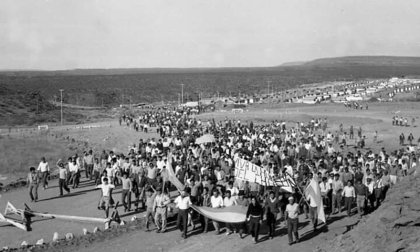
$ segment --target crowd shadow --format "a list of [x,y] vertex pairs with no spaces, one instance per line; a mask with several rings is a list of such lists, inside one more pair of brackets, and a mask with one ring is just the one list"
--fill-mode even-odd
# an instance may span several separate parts
[[66,194],[64,194],[61,196],[56,196],[48,198],[42,199],[37,200],[37,202],[49,201],[51,200],[63,198],[68,198],[85,194],[92,191],[96,190],[96,188],[91,189],[85,190],[75,192],[71,192]]

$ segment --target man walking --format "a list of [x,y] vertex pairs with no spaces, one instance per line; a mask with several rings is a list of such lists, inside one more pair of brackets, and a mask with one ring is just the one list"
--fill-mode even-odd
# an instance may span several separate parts
[[32,202],[36,202],[38,199],[38,191],[37,193],[38,187],[38,176],[34,167],[30,167],[30,172],[28,173],[27,180],[28,187],[29,191],[29,195],[31,199]]
[[[289,202],[289,203],[286,207],[285,213],[286,213],[285,217],[286,217],[288,229],[288,235],[289,245],[291,245],[299,242],[298,225],[299,206],[300,205],[294,202],[294,198],[292,196],[288,198]],[[293,234],[295,237],[295,241],[293,241]]]
[[63,196],[63,189],[69,193],[70,193],[70,190],[67,185],[67,180],[68,172],[61,160],[60,158],[57,162],[57,166],[59,170],[59,186],[60,196]]
[[42,157],[38,167],[38,173],[40,173],[40,177],[43,185],[43,188],[44,190],[48,188],[48,175],[50,171],[49,165],[46,161],[45,157]]
[[179,210],[177,218],[177,226],[180,230],[182,233],[181,238],[182,236],[185,240],[187,237],[187,227],[188,215],[188,211],[192,203],[189,196],[185,189],[181,192],[181,195],[176,198],[175,201],[176,206]]
[[368,196],[368,188],[363,184],[361,180],[357,180],[356,183],[355,187],[356,199],[358,213],[360,216],[361,217],[364,213],[365,203]]
[[167,218],[167,206],[170,202],[170,198],[169,197],[166,193],[162,192],[162,188],[157,188],[156,193],[157,191],[157,194],[154,201],[155,217],[155,223],[157,227],[157,231],[156,232],[158,233],[162,232],[162,233],[166,232]]

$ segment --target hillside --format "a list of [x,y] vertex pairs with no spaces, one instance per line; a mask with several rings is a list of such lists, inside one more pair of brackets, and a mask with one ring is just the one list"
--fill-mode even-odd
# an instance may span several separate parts
[[267,82],[270,81],[270,87],[274,92],[296,87],[303,84],[327,81],[372,78],[388,78],[394,76],[420,75],[420,58],[402,57],[378,57],[358,56],[316,60],[299,65],[291,65],[272,67],[250,68],[206,68],[172,69],[159,68],[151,69],[82,69],[62,71],[6,71],[0,72],[0,87],[16,92],[25,92],[29,90],[39,91],[46,99],[58,101],[59,97],[59,89],[64,89],[64,103],[86,106],[114,106],[124,103],[154,102],[164,100],[176,101],[181,92],[181,83],[184,83],[184,101],[196,100],[200,92],[203,98],[217,96],[232,95],[236,96],[239,92],[243,95],[263,94],[267,93]]
[[317,250],[319,252],[363,251],[370,252],[405,251],[420,251],[420,200],[418,196],[420,192],[420,171],[418,168],[416,177],[405,177],[402,181],[389,191],[386,199],[380,207],[373,213],[362,219],[354,229],[346,233],[335,238]]
[[411,67],[415,66],[420,67],[420,57],[408,57],[386,56],[346,56],[348,57],[326,58],[318,59],[304,63],[305,66],[339,66],[343,67],[347,65],[350,66],[362,66],[360,65],[369,66],[396,66],[394,67],[403,66]]

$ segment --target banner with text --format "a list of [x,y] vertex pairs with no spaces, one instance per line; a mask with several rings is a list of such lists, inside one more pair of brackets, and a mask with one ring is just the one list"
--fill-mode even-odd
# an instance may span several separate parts
[[252,163],[252,162],[239,158],[238,157],[235,161],[235,178],[250,182],[256,183],[265,186],[279,186],[288,191],[292,190],[293,184],[286,178],[275,178],[270,175],[269,171]]

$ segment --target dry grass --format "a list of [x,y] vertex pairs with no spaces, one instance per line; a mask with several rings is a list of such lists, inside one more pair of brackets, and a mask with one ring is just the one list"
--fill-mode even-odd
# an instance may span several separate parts
[[29,171],[29,167],[33,166],[36,167],[39,163],[41,157],[45,156],[52,169],[55,163],[58,158],[64,158],[68,153],[66,144],[58,140],[54,137],[46,135],[37,135],[29,136],[18,136],[12,137],[4,136],[0,136],[0,174],[8,174],[19,175],[24,174]]

